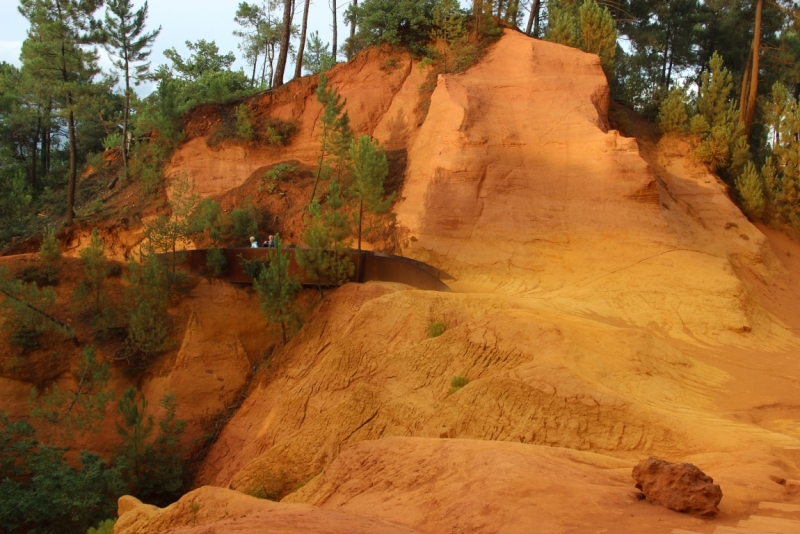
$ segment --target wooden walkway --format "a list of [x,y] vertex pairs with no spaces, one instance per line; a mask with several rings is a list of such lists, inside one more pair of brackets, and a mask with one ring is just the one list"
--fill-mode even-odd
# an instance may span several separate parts
[[[800,505],[796,504],[769,502],[760,502],[759,507],[759,514],[751,515],[749,519],[742,520],[735,526],[717,526],[712,534],[800,534]],[[699,532],[681,529],[672,529],[671,534],[702,534]]]

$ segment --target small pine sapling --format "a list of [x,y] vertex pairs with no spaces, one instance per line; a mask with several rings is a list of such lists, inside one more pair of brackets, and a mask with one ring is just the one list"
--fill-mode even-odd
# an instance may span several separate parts
[[741,200],[743,209],[747,215],[753,218],[760,218],[764,215],[765,204],[762,180],[753,162],[748,162],[743,173],[737,178],[735,184]]
[[249,142],[253,140],[255,136],[255,127],[254,129],[255,119],[253,113],[248,107],[243,104],[241,104],[235,108],[236,126],[236,134],[239,139]]
[[61,251],[59,242],[55,235],[55,230],[49,225],[44,228],[43,236],[39,251],[39,256],[42,261],[44,278],[43,283],[46,281],[49,285],[55,283],[57,279],[56,272],[56,263],[61,257]]
[[269,264],[263,269],[254,283],[259,296],[261,308],[268,322],[281,324],[283,344],[288,342],[288,328],[299,319],[294,308],[295,297],[301,288],[297,275],[289,275],[289,257],[282,248],[280,236],[275,235],[275,248],[269,249]]
[[358,203],[357,219],[359,263],[357,279],[360,280],[362,272],[361,249],[363,229],[363,218],[365,210],[374,215],[384,214],[390,208],[394,198],[394,193],[386,197],[384,187],[385,179],[388,174],[388,165],[385,153],[379,142],[362,133],[358,138],[352,141],[350,147],[351,173],[351,182],[348,193],[351,198],[357,199]]
[[167,319],[168,287],[167,275],[161,262],[154,254],[150,253],[142,256],[142,263],[136,263],[133,259],[129,262],[126,280],[128,284],[126,294],[129,312],[128,319],[128,333],[125,343],[128,359],[140,364],[146,365],[151,357],[167,349],[170,345],[166,323]]
[[327,208],[323,215],[323,220],[330,233],[331,253],[329,267],[330,282],[339,287],[350,280],[353,275],[355,267],[347,253],[351,245],[352,226],[350,217],[341,210],[344,204],[341,194],[341,189],[338,182],[334,181],[330,183],[326,204]]
[[111,311],[107,306],[107,302],[105,287],[105,280],[108,273],[108,264],[105,254],[105,245],[96,228],[92,232],[89,245],[80,251],[79,255],[83,263],[85,280],[80,283],[76,289],[74,296],[75,301],[82,308],[92,310],[94,321],[99,324],[101,329],[108,328],[113,322]]
[[331,269],[331,230],[324,223],[319,204],[315,198],[309,207],[309,214],[304,218],[305,228],[301,238],[307,249],[298,249],[295,256],[299,267],[305,272],[308,277],[316,283],[321,300],[324,296],[322,286],[328,283],[328,276]]
[[663,133],[685,133],[688,129],[689,120],[688,111],[688,106],[686,100],[686,92],[681,88],[674,88],[668,95],[661,104],[657,120],[657,124]]

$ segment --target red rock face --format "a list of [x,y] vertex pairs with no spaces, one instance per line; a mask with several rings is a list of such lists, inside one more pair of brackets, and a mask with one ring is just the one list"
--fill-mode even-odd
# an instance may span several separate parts
[[651,457],[633,467],[632,476],[636,482],[636,487],[643,491],[649,501],[679,512],[692,513],[709,516],[717,513],[719,504],[722,498],[722,492],[720,486],[693,464],[685,463],[673,463]]

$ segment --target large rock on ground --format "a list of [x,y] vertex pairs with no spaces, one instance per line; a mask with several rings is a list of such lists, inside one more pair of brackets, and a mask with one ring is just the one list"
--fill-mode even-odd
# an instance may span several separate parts
[[632,476],[636,482],[636,487],[642,490],[648,500],[679,512],[696,513],[702,515],[715,515],[722,497],[722,492],[720,486],[693,464],[685,463],[673,463],[651,457],[633,467]]

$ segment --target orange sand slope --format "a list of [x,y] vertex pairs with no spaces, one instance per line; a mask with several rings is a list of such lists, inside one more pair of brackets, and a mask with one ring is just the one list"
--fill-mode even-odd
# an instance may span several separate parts
[[[401,252],[454,274],[453,294],[429,293],[391,284],[346,285],[323,301],[288,345],[271,357],[269,370],[229,422],[201,466],[198,483],[251,492],[275,483],[284,502],[263,505],[282,514],[298,514],[297,503],[313,505],[319,514],[338,513],[383,520],[376,533],[400,525],[423,532],[668,532],[674,528],[710,533],[717,524],[733,525],[763,501],[800,503],[797,486],[779,481],[800,478],[800,410],[797,399],[800,346],[800,266],[786,259],[800,257],[800,247],[769,230],[753,227],[729,199],[723,183],[691,159],[691,147],[674,138],[657,139],[641,123],[633,122],[634,140],[607,128],[608,87],[596,56],[508,31],[480,62],[463,75],[440,75],[425,121],[418,128],[414,113],[421,72],[410,60],[387,72],[378,53],[333,70],[357,127],[408,153],[404,188],[395,209]],[[264,151],[209,150],[199,137],[188,141],[172,160],[171,173],[189,171],[210,195],[241,185],[261,165],[294,159],[313,163],[317,106],[303,79],[268,99],[264,110],[296,117],[301,129],[289,148]],[[701,520],[631,500],[630,467],[648,455],[693,462],[720,483],[724,494],[718,518]],[[144,524],[168,532],[245,532],[264,519],[255,503],[235,524],[213,513],[200,529],[189,522],[188,501],[194,493],[151,517],[181,517],[182,524],[123,515],[118,532],[143,532]],[[448,329],[441,337],[427,338],[428,323],[444,321]],[[468,376],[469,384],[450,395],[452,377]],[[358,531],[353,527],[307,528],[310,532]],[[213,309],[217,296],[206,291],[202,305]],[[250,336],[246,326],[231,326],[230,335]],[[295,532],[275,523],[270,532]],[[235,360],[239,348],[231,341],[229,352]]]

